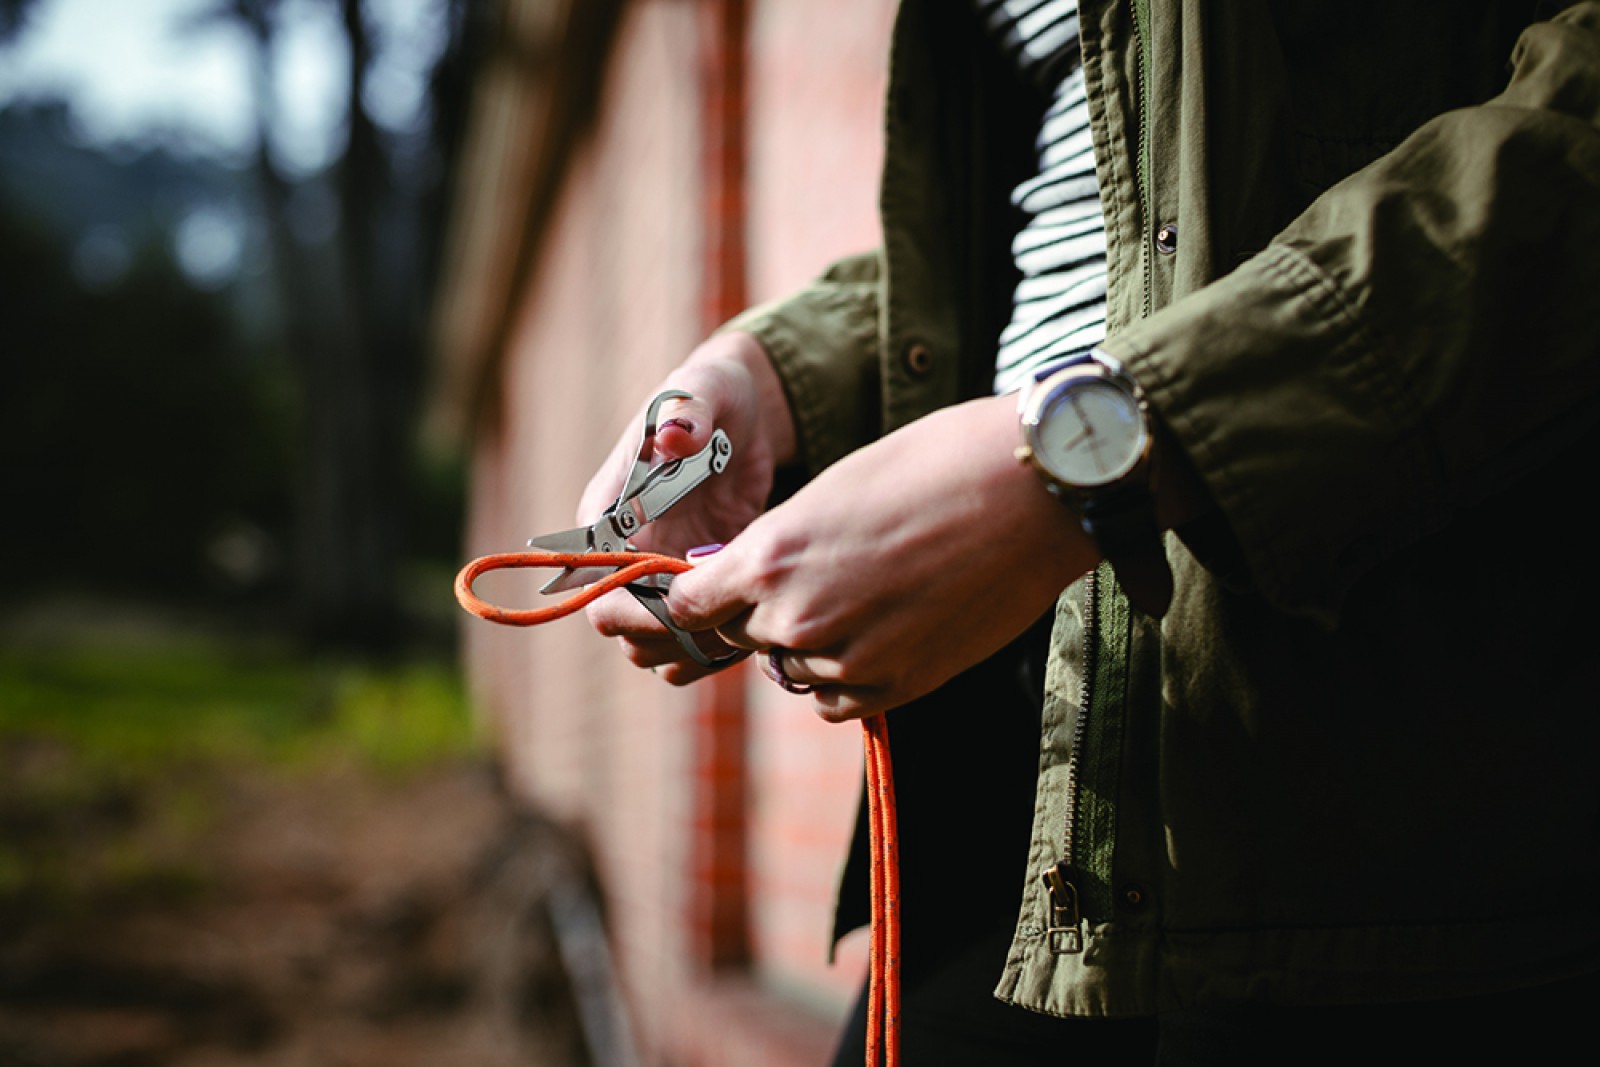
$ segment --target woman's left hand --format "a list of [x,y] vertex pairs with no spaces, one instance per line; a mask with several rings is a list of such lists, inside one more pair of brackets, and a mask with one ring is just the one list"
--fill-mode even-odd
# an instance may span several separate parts
[[868,716],[913,700],[1000,649],[1048,609],[1062,588],[1096,564],[1099,555],[1074,518],[1013,453],[1019,441],[1014,397],[979,399],[929,415],[836,463],[786,503],[756,519],[724,549],[673,580],[667,603],[676,621],[689,630],[715,629],[739,648],[780,650],[782,670],[795,684],[815,686],[810,696],[818,713],[829,722]]

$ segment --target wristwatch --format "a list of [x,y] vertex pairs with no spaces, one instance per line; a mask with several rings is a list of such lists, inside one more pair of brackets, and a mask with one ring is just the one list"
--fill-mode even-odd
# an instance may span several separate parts
[[1114,571],[1132,606],[1156,618],[1164,614],[1172,598],[1173,581],[1156,519],[1152,483],[1155,434],[1143,393],[1114,358],[1098,349],[1073,362],[1044,369],[1025,392],[1019,405],[1022,442],[1015,455],[1038,472],[1048,489],[1067,504]]

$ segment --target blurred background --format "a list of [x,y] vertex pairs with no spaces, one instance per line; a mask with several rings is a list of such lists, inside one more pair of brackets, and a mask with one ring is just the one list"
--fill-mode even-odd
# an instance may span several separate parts
[[0,22],[0,494],[9,503],[0,542],[0,1063],[379,1062],[564,1062],[580,1055],[561,969],[529,938],[532,965],[488,982],[502,998],[538,989],[550,1024],[525,1028],[481,1005],[485,963],[471,926],[537,907],[537,892],[485,909],[500,875],[483,858],[532,832],[506,803],[488,747],[462,693],[448,580],[459,558],[463,476],[458,447],[418,434],[430,366],[427,323],[438,282],[450,184],[492,8],[467,0],[3,0]]
[[420,448],[416,427],[427,366],[425,325],[438,279],[451,167],[461,145],[472,68],[487,5],[461,0],[356,3],[325,0],[4,0],[0,13],[0,189],[8,378],[1,421],[4,493],[29,519],[9,524],[0,578],[9,600],[75,585],[82,590],[236,608],[315,643],[379,653],[428,635],[427,602],[411,597],[419,567],[454,559],[460,511],[460,466],[445,450]]
[[[871,247],[891,0],[0,0],[0,561],[0,1064],[822,1063],[863,971],[859,936],[827,962],[833,882],[858,803],[859,733],[825,726],[743,670],[679,693],[630,668],[580,623],[533,635],[464,619],[449,592],[460,562],[569,525],[578,492],[650,388],[702,335],[748,304],[787,293],[836,257]],[[479,591],[507,603],[531,598],[535,582],[492,575]]]

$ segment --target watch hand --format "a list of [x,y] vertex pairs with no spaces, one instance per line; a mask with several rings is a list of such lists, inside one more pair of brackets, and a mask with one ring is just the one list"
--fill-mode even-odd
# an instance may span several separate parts
[[1099,473],[1104,474],[1107,470],[1107,466],[1101,458],[1101,448],[1098,439],[1093,438],[1092,430],[1088,432],[1091,439],[1089,443],[1089,451],[1094,460],[1097,469]]
[[1082,410],[1080,397],[1077,392],[1071,392],[1068,397],[1079,419],[1080,423],[1084,428],[1083,436],[1094,437],[1093,424]]

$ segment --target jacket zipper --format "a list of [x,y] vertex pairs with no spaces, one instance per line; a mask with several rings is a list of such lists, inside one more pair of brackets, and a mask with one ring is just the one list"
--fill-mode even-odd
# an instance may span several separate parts
[[1050,898],[1050,920],[1047,926],[1047,943],[1052,954],[1077,954],[1083,949],[1082,915],[1078,891],[1079,879],[1074,865],[1080,763],[1090,706],[1094,691],[1091,656],[1098,639],[1098,613],[1099,583],[1096,571],[1085,575],[1085,596],[1082,669],[1080,675],[1077,712],[1074,723],[1066,772],[1066,797],[1062,859],[1042,875]]
[[[1082,953],[1084,940],[1077,847],[1079,783],[1082,752],[1093,691],[1094,660],[1099,640],[1099,582],[1094,571],[1085,577],[1085,607],[1079,700],[1066,771],[1066,795],[1062,858],[1042,876],[1051,903],[1046,935],[1050,952],[1058,955]],[[1142,276],[1142,318],[1152,313],[1153,272],[1151,242],[1153,207],[1149,184],[1149,64],[1146,51],[1150,37],[1148,0],[1131,0],[1138,86],[1138,134],[1135,168],[1140,215],[1140,257]]]
[[1146,52],[1150,38],[1148,0],[1134,0],[1132,6],[1137,65],[1138,95],[1138,136],[1136,166],[1136,179],[1140,209],[1140,256],[1143,288],[1142,292],[1141,317],[1148,318],[1152,312],[1153,273],[1152,252],[1154,207],[1150,188],[1149,129],[1150,96],[1149,89],[1149,64]]

